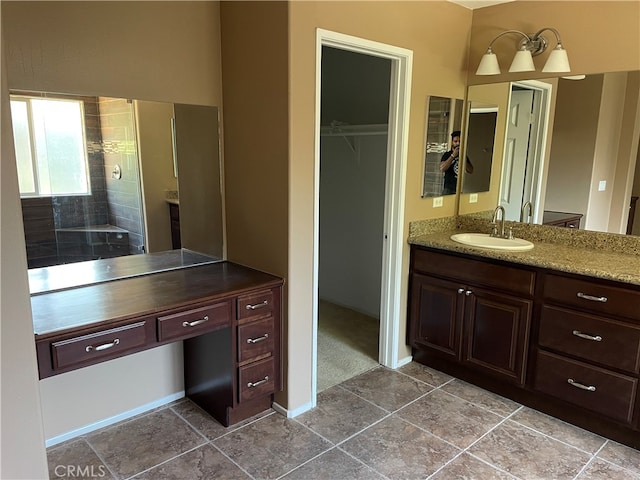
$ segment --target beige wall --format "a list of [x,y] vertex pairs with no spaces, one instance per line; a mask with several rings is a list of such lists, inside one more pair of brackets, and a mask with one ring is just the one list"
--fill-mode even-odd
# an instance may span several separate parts
[[498,108],[498,112],[496,120],[496,131],[494,141],[494,146],[491,169],[493,173],[490,179],[489,191],[481,192],[477,194],[477,203],[470,203],[470,194],[461,194],[459,202],[459,213],[464,214],[494,209],[498,202],[500,175],[496,175],[495,172],[501,172],[506,133],[508,105],[510,93],[510,85],[506,83],[471,86],[468,92],[468,100],[484,104],[496,105]]
[[[169,102],[220,106],[222,101],[219,6],[217,2],[3,2],[1,6],[4,36],[3,48],[7,56],[8,88],[90,94]],[[49,438],[181,392],[183,388],[181,366],[181,344],[172,345],[129,357],[123,362],[109,362],[41,382],[44,410],[45,437]],[[11,249],[3,248],[2,253],[20,258],[24,253],[24,240],[19,236]],[[68,406],[69,382],[73,377],[78,380],[72,409]],[[163,377],[162,381],[143,386],[140,381],[141,372],[149,379]],[[26,264],[7,272],[17,279],[24,275]],[[2,334],[13,327],[10,319],[2,324]],[[29,341],[22,345],[26,353],[33,346],[32,333]],[[21,293],[28,302],[28,288],[24,284]],[[15,317],[30,326],[26,316]],[[2,145],[11,138],[3,132]],[[18,202],[17,192],[13,191],[12,201]],[[3,171],[8,157],[3,155]],[[1,207],[5,208],[5,188]],[[114,395],[121,399],[114,404]],[[7,364],[3,363],[3,378]],[[174,365],[171,371],[164,365]],[[6,232],[3,222],[2,235]]]
[[219,2],[180,1],[136,2],[21,2],[2,1],[5,33],[9,88],[119,97],[180,103],[220,106],[222,95],[220,64]]
[[177,179],[174,174],[173,149],[171,138],[171,119],[173,115],[173,104],[162,102],[135,101],[134,105],[137,123],[138,151],[140,160],[146,237],[146,248],[148,253],[172,250],[171,231],[171,224],[165,190],[178,191]]
[[[24,247],[23,227],[10,119],[4,44],[4,32],[0,26],[0,133],[1,137],[0,146],[1,161],[0,170],[0,203],[0,363],[1,367],[0,380],[1,427],[0,478],[23,479],[47,478],[47,467],[44,448],[44,436],[42,424],[40,396],[38,390],[36,362],[28,287],[26,253]],[[0,11],[0,24],[4,17]]]
[[[554,117],[554,128],[549,132],[553,140],[549,157],[549,167],[546,188],[546,197],[544,205],[546,210],[586,213],[594,164],[594,154],[601,101],[603,75],[593,75],[580,82],[561,83],[558,87],[558,97]],[[567,188],[567,179],[571,179],[572,188]],[[581,221],[583,228],[585,220]]]
[[[621,113],[624,109],[624,98],[626,91],[626,73],[604,74],[601,105],[597,128],[588,208],[584,227],[589,230],[608,231],[609,219],[612,203],[612,197],[619,150],[622,121]],[[605,190],[600,191],[598,185],[600,181],[606,182]]]
[[[474,10],[469,49],[469,84],[493,83],[527,78],[540,79],[548,75],[540,71],[548,56],[548,51],[533,59],[538,71],[511,74],[507,72],[519,39],[519,35],[507,35],[497,40],[493,47],[498,59],[503,74],[495,76],[476,76],[475,72],[481,57],[494,37],[505,30],[514,29],[531,34],[544,27],[553,27],[559,31],[564,47],[568,52],[572,73],[579,74],[640,70],[640,1],[519,1]],[[555,47],[555,38],[552,32],[544,32],[545,37],[549,40],[551,47]]]
[[[227,259],[254,267],[286,278],[288,266],[294,260],[289,257],[289,174],[288,118],[289,86],[287,58],[288,54],[288,12],[286,2],[222,2],[221,7],[223,58],[224,104],[227,111],[224,118],[225,172],[225,203],[227,243]],[[285,393],[279,394],[277,400],[283,406],[288,406],[287,391],[291,376],[286,374],[288,358],[286,340],[283,344],[284,382]],[[283,291],[283,305],[287,304],[292,282],[286,281]],[[288,309],[283,307],[283,321],[285,340],[288,331]]]
[[[408,221],[451,215],[455,210],[455,196],[445,197],[443,208],[433,209],[431,199],[421,199],[426,106],[426,98],[430,95],[463,98],[465,93],[465,74],[467,35],[471,20],[471,11],[447,2],[372,2],[364,4],[360,2],[291,2],[289,7],[290,23],[290,53],[289,64],[290,100],[289,143],[290,147],[289,232],[289,334],[290,378],[296,379],[289,392],[289,407],[295,409],[311,400],[311,373],[312,314],[314,164],[316,27],[412,50],[414,55],[409,127],[409,137],[403,238],[408,235]],[[400,358],[409,353],[404,344],[404,321],[401,319],[400,346]],[[403,251],[404,272],[408,270],[408,244]],[[452,21],[456,25],[458,35],[448,34]],[[404,277],[401,298],[406,299],[407,281]]]
[[629,211],[630,199],[633,190],[634,174],[636,168],[638,147],[640,140],[640,70],[635,72],[608,74],[614,76],[624,75],[624,82],[621,82],[621,88],[625,88],[624,97],[624,105],[621,116],[621,126],[618,138],[620,143],[617,148],[618,158],[612,190],[612,206],[609,216],[609,232],[626,233],[629,219]]

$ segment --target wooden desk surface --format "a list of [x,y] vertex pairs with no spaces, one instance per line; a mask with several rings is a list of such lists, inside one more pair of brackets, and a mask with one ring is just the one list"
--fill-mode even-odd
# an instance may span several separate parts
[[154,315],[162,311],[214,300],[218,297],[225,296],[256,288],[256,285],[273,286],[282,284],[282,278],[226,261],[208,264],[173,270],[36,295],[32,295],[31,300],[34,331],[37,340],[53,337],[62,333],[80,333],[86,329],[146,315]]

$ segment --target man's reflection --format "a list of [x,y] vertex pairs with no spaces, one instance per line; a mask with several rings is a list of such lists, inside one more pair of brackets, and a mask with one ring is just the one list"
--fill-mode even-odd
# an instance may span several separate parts
[[[451,149],[443,154],[440,165],[440,171],[444,173],[444,182],[442,195],[456,194],[456,189],[459,170],[459,155],[461,143],[461,131],[455,131],[451,133]],[[473,173],[473,166],[468,157],[467,156],[465,164],[465,169],[467,173]]]

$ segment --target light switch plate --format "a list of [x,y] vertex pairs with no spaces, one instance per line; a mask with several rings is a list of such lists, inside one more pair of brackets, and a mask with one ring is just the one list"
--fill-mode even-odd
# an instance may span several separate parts
[[433,200],[433,206],[434,208],[443,206],[443,197],[434,197]]
[[469,203],[477,203],[478,197],[479,196],[475,193],[471,194],[470,193],[469,199]]
[[598,191],[605,191],[606,189],[606,180],[602,180],[599,182]]

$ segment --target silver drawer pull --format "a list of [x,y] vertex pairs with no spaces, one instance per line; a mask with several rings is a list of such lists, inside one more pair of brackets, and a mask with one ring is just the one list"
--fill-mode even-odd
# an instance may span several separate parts
[[463,288],[459,288],[457,291],[457,293],[461,294],[465,292],[465,289]]
[[569,384],[577,388],[579,388],[588,391],[593,392],[597,391],[595,386],[587,386],[577,382],[570,378],[566,380]]
[[252,338],[247,339],[247,343],[249,344],[253,344],[258,343],[265,340],[269,337],[268,333],[267,333],[263,335],[263,336],[255,338],[252,339]]
[[572,333],[575,336],[588,340],[595,341],[599,342],[603,340],[601,336],[600,335],[594,336],[587,334],[581,332],[577,330],[573,330]]
[[588,300],[593,301],[604,303],[606,303],[608,299],[604,296],[595,296],[583,293],[584,292],[577,292],[577,297]]
[[261,303],[256,304],[250,305],[252,304],[247,304],[245,307],[246,310],[255,310],[261,308],[262,308],[268,305],[268,300],[265,300]]
[[95,347],[90,345],[85,348],[86,353],[87,352],[96,351],[100,351],[108,349],[113,347],[119,344],[120,340],[117,338],[111,342],[99,345]]
[[209,320],[208,316],[205,316],[201,319],[190,322],[184,321],[182,324],[183,327],[193,327],[208,321]]
[[264,379],[257,382],[249,382],[247,383],[247,387],[250,388],[256,387],[269,381],[269,377],[265,375]]

